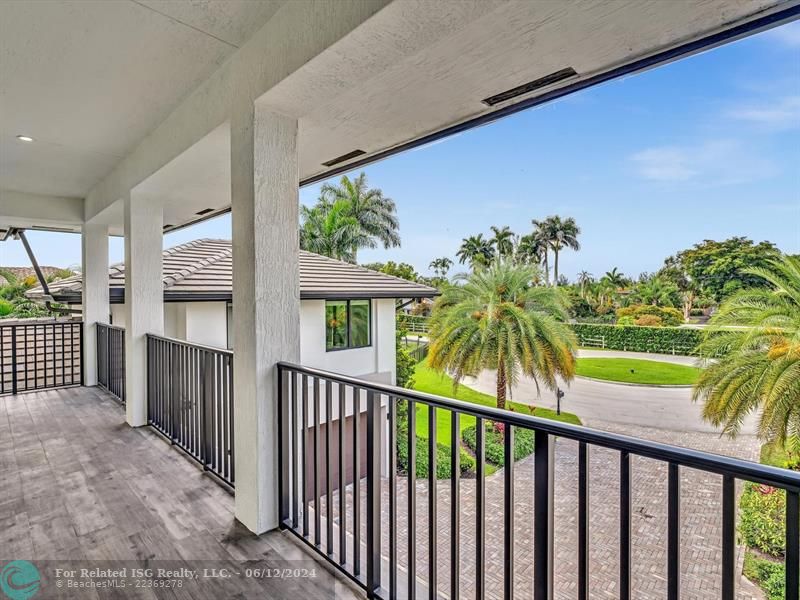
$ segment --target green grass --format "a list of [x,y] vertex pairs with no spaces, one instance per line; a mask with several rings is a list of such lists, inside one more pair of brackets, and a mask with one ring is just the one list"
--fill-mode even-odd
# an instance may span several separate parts
[[[457,392],[453,392],[453,380],[449,377],[420,363],[416,367],[414,378],[414,390],[457,399],[463,401],[486,406],[496,406],[496,398],[492,396],[474,390],[463,385],[459,386]],[[580,425],[580,420],[575,414],[563,412],[558,416],[555,411],[544,408],[536,408],[532,414],[529,406],[511,402],[510,405],[518,412],[544,418]],[[438,443],[450,446],[451,418],[449,410],[436,409],[436,435]],[[428,438],[428,407],[418,405],[416,419],[416,432],[419,437]],[[475,417],[461,415],[459,425],[461,431],[475,424]]]
[[576,375],[611,381],[640,384],[659,385],[690,385],[695,383],[700,373],[700,369],[690,366],[650,360],[619,358],[579,358],[576,363]]

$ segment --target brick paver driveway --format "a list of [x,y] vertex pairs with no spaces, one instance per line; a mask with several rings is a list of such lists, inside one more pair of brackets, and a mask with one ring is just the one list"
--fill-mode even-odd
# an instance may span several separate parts
[[[681,597],[692,599],[720,598],[721,532],[721,477],[689,469],[681,469]],[[632,457],[632,539],[633,598],[640,600],[666,598],[666,522],[667,518],[666,465],[650,459]],[[618,561],[619,453],[592,447],[590,453],[590,573],[592,598],[619,598]],[[577,541],[577,443],[560,438],[556,445],[555,536],[555,598],[576,598]],[[533,500],[533,461],[531,456],[515,464],[515,592],[517,597],[531,597],[533,566],[532,543]],[[707,433],[684,433],[595,421],[586,424],[596,428],[752,460],[757,459],[758,444],[754,437],[745,436],[734,441]],[[487,478],[486,537],[486,580],[488,597],[501,599],[505,572],[503,561],[503,470]],[[459,511],[461,516],[461,597],[474,597],[475,549],[475,480],[462,479]],[[441,480],[437,489],[438,511],[438,589],[441,595],[449,594],[450,500],[449,482]],[[417,574],[420,581],[427,580],[427,481],[419,480],[417,484]],[[407,481],[399,477],[398,547],[402,578],[407,565]],[[384,555],[388,557],[388,495],[383,502],[383,531]],[[753,598],[750,586],[740,586],[739,598]]]

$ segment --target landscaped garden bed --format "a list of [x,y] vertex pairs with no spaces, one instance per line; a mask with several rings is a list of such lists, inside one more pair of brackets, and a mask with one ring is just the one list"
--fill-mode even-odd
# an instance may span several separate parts
[[618,358],[579,358],[576,363],[576,375],[585,377],[615,382],[649,385],[691,385],[695,383],[700,373],[700,369],[690,366],[664,362],[638,359]]

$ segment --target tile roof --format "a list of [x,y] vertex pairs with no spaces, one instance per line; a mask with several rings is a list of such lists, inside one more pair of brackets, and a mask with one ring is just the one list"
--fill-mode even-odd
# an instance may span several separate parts
[[[434,288],[377,272],[358,266],[301,250],[299,255],[300,295],[303,299],[356,297],[415,298],[436,296],[437,292]],[[163,275],[165,298],[178,299],[189,301],[193,299],[230,299],[232,292],[232,245],[230,240],[208,239],[199,239],[165,250],[163,254]],[[77,275],[50,284],[50,291],[54,298],[73,301],[81,291],[81,276]],[[110,299],[118,301],[123,293],[125,282],[124,263],[118,263],[109,268]],[[41,295],[41,288],[34,288],[28,294],[33,297]]]

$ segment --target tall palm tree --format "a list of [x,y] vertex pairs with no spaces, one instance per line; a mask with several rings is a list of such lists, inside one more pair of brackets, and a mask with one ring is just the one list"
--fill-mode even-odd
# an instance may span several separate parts
[[543,239],[532,233],[521,236],[517,245],[515,256],[515,260],[521,264],[527,264],[540,265],[546,260],[547,246]]
[[558,376],[570,381],[574,375],[576,339],[571,329],[565,324],[567,313],[561,296],[554,288],[531,285],[537,275],[535,266],[514,264],[510,261],[496,260],[485,269],[478,270],[467,276],[459,276],[463,284],[446,289],[435,305],[431,323],[428,363],[431,367],[446,371],[452,375],[456,386],[467,376],[477,376],[483,369],[496,369],[497,406],[504,409],[508,394],[521,375],[531,377],[539,388],[540,384],[550,389],[556,389]]
[[540,221],[533,218],[532,223],[534,229],[532,234],[532,239],[542,247],[542,260],[546,284],[550,286],[549,261],[549,256],[550,240],[551,234],[547,220]]
[[482,234],[478,234],[463,239],[460,247],[456,255],[461,263],[469,262],[471,267],[480,266],[484,266],[490,263],[494,257],[494,249],[490,241],[484,238]]
[[572,217],[564,219],[557,215],[547,217],[543,223],[543,233],[554,255],[554,271],[553,284],[558,286],[559,278],[558,266],[559,264],[559,255],[562,249],[567,248],[572,249],[576,251],[580,249],[580,244],[577,239],[581,231]]
[[493,233],[491,241],[497,253],[497,255],[504,258],[513,255],[514,251],[514,245],[515,235],[508,225],[501,228],[496,226],[491,226],[490,228]]
[[445,278],[449,270],[453,266],[453,261],[447,257],[443,257],[432,260],[428,267],[431,268],[438,277]]
[[771,289],[759,288],[741,291],[724,302],[710,323],[700,348],[702,356],[713,359],[700,376],[694,390],[694,399],[704,401],[703,417],[716,426],[722,426],[724,432],[732,436],[737,434],[746,415],[760,409],[759,434],[762,439],[786,444],[796,452],[800,452],[800,257],[784,256],[771,262],[770,267],[749,269],[748,274],[758,276],[771,284]]
[[577,278],[577,282],[579,286],[580,290],[580,296],[585,299],[588,288],[594,281],[593,275],[587,271],[583,270],[579,272]]
[[635,289],[635,298],[643,304],[651,304],[657,306],[664,306],[671,307],[675,305],[675,301],[678,296],[678,289],[676,285],[658,276],[651,276],[638,284]]
[[300,246],[305,250],[340,260],[356,263],[356,249],[360,247],[374,247],[374,242],[363,231],[356,218],[350,214],[350,208],[347,202],[338,201],[331,203],[321,203],[313,207],[301,206]]
[[[399,224],[394,201],[384,196],[382,190],[368,187],[366,174],[362,172],[353,180],[346,176],[342,177],[338,185],[330,184],[324,184],[321,189],[321,202],[331,204],[342,201],[348,204],[348,212],[358,223],[364,236],[368,236],[373,241],[365,247],[376,247],[379,243],[385,248],[400,247]],[[353,251],[354,260],[360,247],[355,247]]]
[[623,273],[619,271],[617,267],[613,267],[611,271],[607,271],[604,275],[602,279],[612,285],[617,289],[623,288],[627,282],[627,279]]

